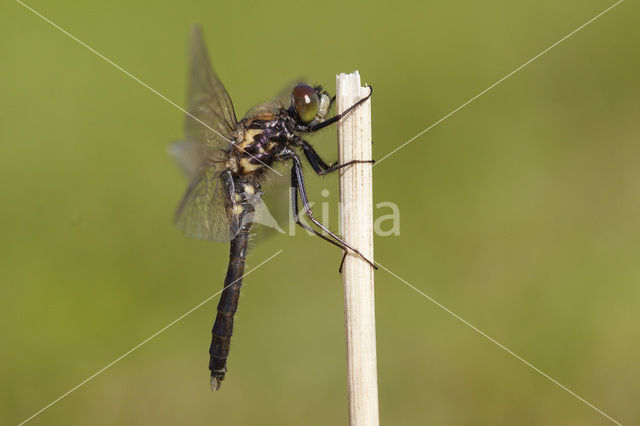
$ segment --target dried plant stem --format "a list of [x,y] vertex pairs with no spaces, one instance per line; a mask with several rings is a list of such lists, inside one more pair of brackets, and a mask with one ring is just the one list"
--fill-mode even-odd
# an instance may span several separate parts
[[[343,272],[349,409],[350,426],[375,426],[379,425],[378,408],[374,292],[374,269],[359,256],[349,253],[344,262]],[[342,237],[369,259],[373,259],[372,168],[372,164],[358,163],[340,170],[340,217]],[[368,100],[338,122],[338,135],[339,163],[345,163],[352,160],[372,160],[371,133],[371,100]],[[342,112],[370,93],[370,88],[361,86],[359,72],[348,74],[340,74],[337,78],[336,96],[338,113]]]

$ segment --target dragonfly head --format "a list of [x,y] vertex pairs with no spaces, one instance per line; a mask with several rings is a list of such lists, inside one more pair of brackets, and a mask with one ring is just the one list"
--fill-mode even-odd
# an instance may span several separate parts
[[294,87],[291,98],[292,107],[301,123],[307,125],[314,125],[324,121],[333,102],[326,91],[323,90],[321,86],[312,87],[305,84],[300,84]]

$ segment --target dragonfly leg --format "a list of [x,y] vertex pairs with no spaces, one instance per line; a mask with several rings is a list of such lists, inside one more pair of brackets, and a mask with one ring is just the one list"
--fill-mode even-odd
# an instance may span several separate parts
[[375,160],[352,160],[342,164],[334,163],[330,165],[326,163],[309,143],[300,138],[296,141],[302,149],[310,165],[317,174],[322,176],[353,164],[363,163],[367,163],[371,164],[375,163]]
[[[374,269],[378,269],[374,262],[365,257],[361,252],[351,246],[327,228],[315,218],[311,209],[304,184],[303,175],[300,160],[294,153],[291,157],[293,161],[292,174],[292,186],[300,195],[306,216],[319,228],[335,240],[331,242],[345,250],[350,250],[371,265]],[[296,211],[297,209],[297,198],[296,201]],[[323,239],[328,240],[328,238]]]
[[305,129],[299,129],[303,131],[312,132],[317,131],[332,124],[336,122],[348,114],[371,97],[373,89],[369,85],[370,92],[367,96],[361,99],[355,103],[345,111],[341,113],[336,115],[330,119],[318,124],[309,127],[305,126]]
[[349,248],[340,243],[333,240],[329,238],[324,235],[301,221],[299,215],[298,195],[297,190],[297,180],[293,171],[292,172],[292,180],[293,198],[292,202],[293,216],[295,223],[304,229],[343,250],[343,256],[340,265],[339,269],[339,273],[341,273],[343,268],[344,261],[348,252]]

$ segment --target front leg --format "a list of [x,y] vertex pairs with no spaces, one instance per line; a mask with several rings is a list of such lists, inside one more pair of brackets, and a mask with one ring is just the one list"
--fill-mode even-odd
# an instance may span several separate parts
[[354,160],[341,164],[335,163],[328,165],[319,155],[310,144],[301,138],[297,137],[295,139],[295,143],[302,148],[306,158],[313,169],[317,174],[322,176],[353,164],[362,163],[368,163],[373,164],[376,160]]
[[338,121],[347,115],[356,108],[360,105],[365,102],[371,97],[373,89],[369,85],[370,92],[367,96],[361,99],[355,103],[345,111],[327,120],[312,126],[302,125],[297,126],[297,130],[307,132],[314,132],[322,129]]

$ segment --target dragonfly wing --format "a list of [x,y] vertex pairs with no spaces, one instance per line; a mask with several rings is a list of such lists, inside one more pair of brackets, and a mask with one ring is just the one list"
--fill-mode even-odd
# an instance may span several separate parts
[[261,197],[254,207],[255,211],[253,218],[254,225],[252,229],[254,236],[253,242],[258,243],[278,234],[285,234],[290,233],[294,225],[291,211],[290,174],[286,168],[286,164],[280,163],[274,165],[275,170],[281,174],[268,174],[261,184],[263,192]]
[[176,211],[174,219],[176,225],[180,228],[189,236],[196,238],[222,242],[229,241],[236,236],[240,228],[238,216],[234,214],[236,204],[234,183],[230,172],[222,167],[220,163],[211,163],[197,169]]
[[291,97],[294,87],[298,84],[304,83],[302,77],[294,80],[283,88],[274,98],[254,106],[245,114],[244,119],[258,118],[262,116],[271,116],[278,115],[281,109],[287,109],[291,104]]
[[193,30],[189,45],[189,77],[187,106],[188,112],[185,118],[185,131],[187,138],[193,140],[223,149],[227,149],[234,139],[234,135],[237,125],[237,120],[232,102],[227,92],[213,70],[201,30],[197,25]]
[[[193,179],[198,176],[202,168],[208,164],[223,163],[224,159],[227,155],[224,151],[217,149],[213,149],[202,143],[191,140],[185,140],[172,143],[169,148],[169,153],[180,167],[185,174],[189,179]],[[219,169],[223,170],[224,166],[221,164]]]

